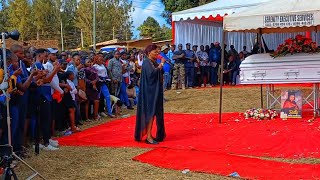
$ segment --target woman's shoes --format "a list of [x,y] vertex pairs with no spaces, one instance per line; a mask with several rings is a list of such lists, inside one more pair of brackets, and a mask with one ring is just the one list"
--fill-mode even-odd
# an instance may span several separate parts
[[158,142],[152,139],[152,141],[149,141],[147,138],[146,140],[146,144],[150,144],[155,145],[160,144]]

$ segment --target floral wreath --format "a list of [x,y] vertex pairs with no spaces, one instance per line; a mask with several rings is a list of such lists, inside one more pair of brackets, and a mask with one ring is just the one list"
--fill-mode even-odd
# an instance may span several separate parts
[[284,44],[280,44],[275,52],[270,55],[274,58],[278,57],[285,56],[290,53],[290,54],[301,53],[315,53],[320,52],[320,50],[317,45],[315,41],[314,43],[311,38],[308,38],[302,35],[298,35],[294,38],[290,38],[286,40]]
[[278,115],[277,111],[268,109],[257,108],[259,109],[251,108],[253,109],[250,109],[246,111],[245,111],[244,115],[246,119],[253,118],[253,119],[262,120],[271,120],[277,117]]

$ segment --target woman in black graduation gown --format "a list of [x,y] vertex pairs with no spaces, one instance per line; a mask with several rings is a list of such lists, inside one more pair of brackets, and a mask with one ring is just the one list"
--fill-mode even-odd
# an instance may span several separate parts
[[[146,144],[156,144],[164,140],[165,136],[164,119],[163,96],[163,74],[162,69],[165,59],[162,59],[160,64],[157,64],[157,59],[159,56],[160,51],[156,45],[149,45],[145,50],[146,57],[143,62],[140,83],[136,120],[135,137],[135,141],[141,141],[146,134]],[[155,138],[152,137],[152,129],[153,121],[156,116],[157,133]]]

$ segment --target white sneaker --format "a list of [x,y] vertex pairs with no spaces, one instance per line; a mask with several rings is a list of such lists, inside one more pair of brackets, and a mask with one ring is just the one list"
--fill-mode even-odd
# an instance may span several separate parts
[[101,111],[100,116],[104,118],[108,117],[108,115],[103,112],[102,113]]
[[59,148],[54,147],[49,144],[49,145],[44,147],[43,150],[50,151],[60,150],[59,149]]
[[59,147],[58,141],[56,140],[49,139],[49,144],[54,147]]
[[202,84],[201,87],[204,87],[204,84]]

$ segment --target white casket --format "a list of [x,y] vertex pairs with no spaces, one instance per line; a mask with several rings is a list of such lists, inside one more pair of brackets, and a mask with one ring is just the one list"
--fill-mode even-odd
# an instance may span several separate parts
[[240,84],[267,84],[300,83],[320,83],[320,53],[312,54],[300,53],[302,54],[287,55],[283,57],[278,57],[274,59],[270,54],[260,54],[252,55],[248,57],[241,63],[240,68]]

